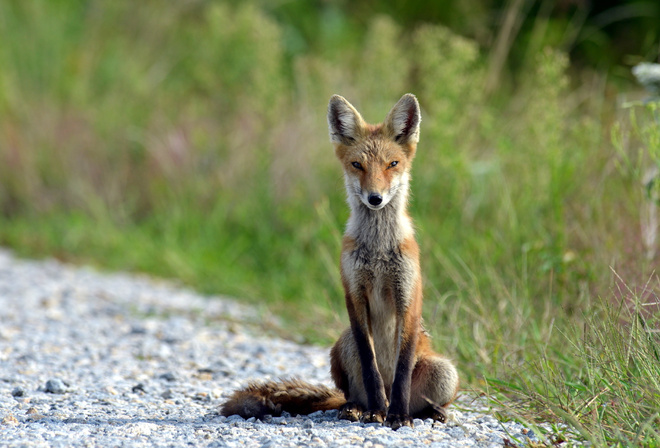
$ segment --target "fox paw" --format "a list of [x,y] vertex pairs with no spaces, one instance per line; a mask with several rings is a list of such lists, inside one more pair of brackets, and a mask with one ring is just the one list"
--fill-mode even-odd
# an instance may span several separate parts
[[431,413],[430,418],[441,423],[446,423],[448,418],[447,412],[444,408],[438,407],[439,408],[434,408],[432,412]]
[[363,413],[361,408],[356,404],[351,402],[347,402],[347,403],[340,407],[338,415],[339,419],[343,419],[348,420],[354,422],[358,421],[362,417]]
[[409,415],[389,414],[385,420],[384,425],[396,430],[404,426],[414,427],[412,419]]
[[444,423],[448,422],[448,415],[446,409],[429,401],[430,405],[427,408],[415,415],[416,418],[425,419],[430,418],[437,422]]
[[383,423],[386,415],[384,411],[368,411],[364,412],[360,421],[363,423]]

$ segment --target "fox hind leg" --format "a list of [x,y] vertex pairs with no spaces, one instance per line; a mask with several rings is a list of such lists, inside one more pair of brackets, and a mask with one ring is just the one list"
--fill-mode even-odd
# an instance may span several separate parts
[[367,397],[362,382],[362,370],[356,345],[349,328],[340,337],[331,350],[331,374],[337,388],[341,390],[346,398],[347,403],[340,407],[339,412],[339,418],[354,421],[382,422],[384,418],[384,412],[379,413],[367,411]]
[[410,413],[413,417],[422,419],[431,418],[437,421],[446,422],[447,416],[445,409],[454,399],[458,389],[459,381],[457,371],[450,361],[436,354],[430,354],[418,359],[412,374]]
[[430,418],[435,421],[442,423],[446,423],[448,418],[447,412],[445,407],[440,406],[430,402],[428,406],[421,411],[416,414],[414,414],[414,418],[418,418],[424,420]]

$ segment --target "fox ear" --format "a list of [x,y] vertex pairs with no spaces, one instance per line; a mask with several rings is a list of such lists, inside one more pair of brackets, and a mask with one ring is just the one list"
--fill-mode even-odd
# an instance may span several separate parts
[[396,142],[403,144],[416,144],[419,140],[419,131],[421,120],[421,114],[419,104],[416,98],[413,94],[408,93],[402,96],[402,97],[391,110],[385,120],[385,124],[390,130]]
[[354,143],[360,133],[364,123],[363,119],[359,113],[346,99],[339,95],[333,95],[330,100],[328,107],[328,112],[327,116],[330,139],[332,143],[340,143],[346,145],[350,145]]

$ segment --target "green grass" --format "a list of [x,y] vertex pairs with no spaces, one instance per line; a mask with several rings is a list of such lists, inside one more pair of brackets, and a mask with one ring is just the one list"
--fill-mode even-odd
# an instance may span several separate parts
[[344,95],[372,122],[380,121],[403,92],[417,93],[423,112],[421,139],[413,170],[411,212],[418,230],[425,284],[425,320],[438,349],[455,359],[467,388],[485,391],[504,404],[508,416],[534,422],[548,419],[597,444],[658,445],[658,343],[657,278],[653,273],[657,247],[652,231],[658,182],[641,183],[659,162],[658,127],[651,112],[637,105],[633,120],[616,110],[603,75],[571,78],[568,58],[556,49],[531,47],[513,81],[506,79],[489,97],[484,94],[490,59],[474,42],[433,24],[404,31],[386,16],[375,17],[360,31],[337,15],[321,20],[319,40],[310,51],[296,50],[290,30],[254,5],[228,6],[223,3],[182,2],[163,9],[154,2],[44,2],[23,0],[0,3],[0,243],[28,257],[52,256],[109,270],[128,270],[177,279],[204,292],[229,294],[262,305],[285,318],[289,332],[313,342],[330,343],[347,325],[338,268],[341,235],[347,215],[341,170],[328,141],[325,115],[328,98],[335,92]]
[[610,302],[602,301],[596,311],[583,316],[584,328],[569,327],[562,332],[563,350],[548,345],[539,355],[538,359],[531,360],[511,371],[508,380],[490,379],[491,386],[521,399],[512,405],[508,397],[501,401],[506,410],[524,420],[530,418],[529,405],[538,412],[536,419],[565,422],[570,427],[567,431],[600,446],[616,443],[624,445],[658,446],[660,421],[660,340],[657,298],[648,297],[649,288],[634,292],[623,285],[618,292],[622,300],[617,307]]

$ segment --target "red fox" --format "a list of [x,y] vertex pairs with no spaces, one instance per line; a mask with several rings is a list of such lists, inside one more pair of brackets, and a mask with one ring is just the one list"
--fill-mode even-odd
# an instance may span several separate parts
[[412,418],[429,418],[446,422],[446,407],[455,399],[459,384],[457,371],[450,361],[432,351],[429,337],[422,325],[422,285],[418,245],[415,240],[412,222],[406,210],[410,180],[411,165],[419,138],[421,112],[415,95],[406,94],[393,107],[381,125],[367,124],[355,108],[343,97],[335,95],[329,100],[328,113],[330,139],[344,170],[347,199],[351,212],[343,239],[340,267],[350,325],[331,349],[331,374],[337,389],[311,385],[298,380],[273,381],[253,384],[234,393],[220,410],[224,416],[238,414],[246,418],[280,414],[283,410],[293,414],[306,414],[319,410],[339,409],[339,418],[382,423],[394,429],[412,425]]

